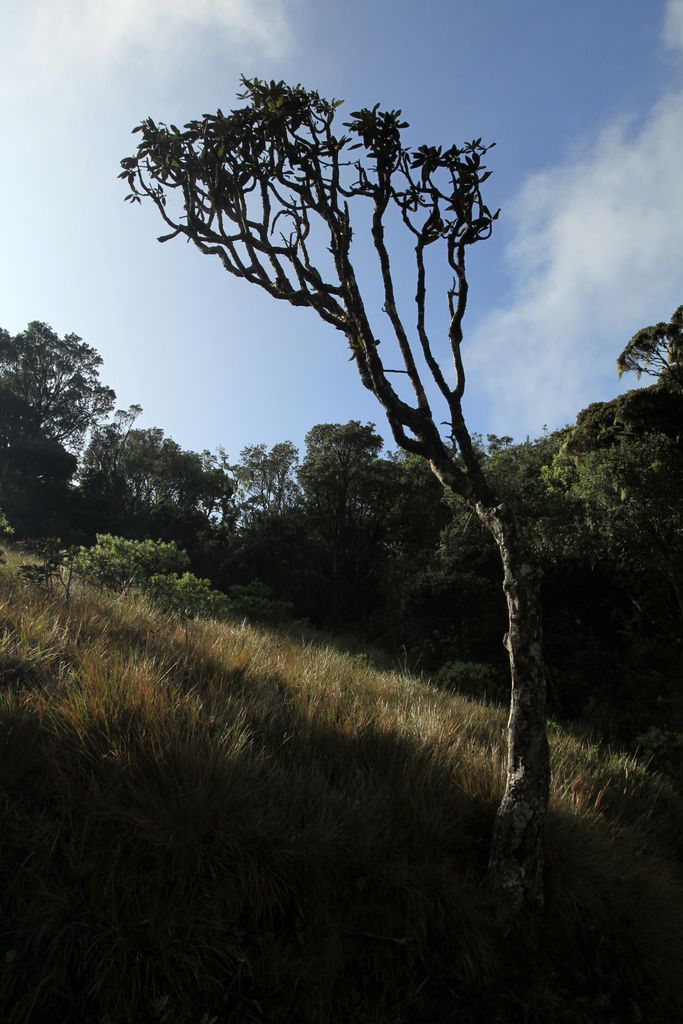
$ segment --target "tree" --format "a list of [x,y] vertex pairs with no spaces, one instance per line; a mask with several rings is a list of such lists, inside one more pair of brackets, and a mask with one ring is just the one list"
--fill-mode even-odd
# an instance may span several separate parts
[[4,509],[9,515],[19,538],[53,535],[69,535],[78,530],[79,514],[78,496],[71,485],[77,464],[76,457],[57,440],[42,433],[33,406],[13,392],[9,383],[0,377],[0,494]]
[[133,429],[133,423],[141,408],[134,406],[127,411],[119,411],[112,421],[96,428],[84,454],[80,474],[81,490],[97,528],[141,539],[150,536],[177,541],[189,550],[194,559],[201,556],[206,545],[216,536],[224,537],[225,528],[232,529],[234,514],[232,500],[234,485],[223,455],[184,450],[159,428]]
[[265,443],[245,447],[240,454],[240,461],[233,469],[239,487],[240,513],[243,521],[248,522],[279,517],[297,502],[299,494],[294,474],[298,459],[298,451],[291,441],[276,443],[269,451]]
[[[462,411],[465,377],[461,348],[468,293],[466,258],[468,247],[490,236],[496,218],[483,201],[481,187],[490,174],[483,161],[489,148],[478,138],[459,146],[420,145],[415,151],[404,145],[401,112],[374,107],[353,112],[341,135],[334,132],[338,101],[330,102],[299,86],[242,79],[245,105],[227,114],[207,115],[180,128],[146,119],[133,130],[142,136],[135,154],[123,160],[121,176],[128,184],[130,202],[152,201],[170,230],[160,240],[186,236],[204,253],[219,258],[225,270],[296,306],[309,307],[346,338],[362,382],[380,401],[398,446],[425,459],[444,487],[464,499],[495,539],[502,561],[509,625],[505,640],[512,672],[506,788],[496,816],[489,868],[502,902],[515,917],[525,909],[539,910],[543,902],[543,835],[549,780],[538,576],[512,509],[499,499],[487,479]],[[371,322],[371,290],[362,291],[357,272],[351,209],[365,200],[369,215],[369,239],[378,263],[390,359],[381,357],[378,327]],[[434,246],[443,250],[451,281],[445,292],[451,372],[442,369],[429,332],[427,281]],[[414,249],[416,327],[411,340],[397,292],[388,239],[402,224]],[[442,437],[424,379],[446,411],[447,437]],[[397,388],[389,379],[400,373]]]
[[673,312],[670,323],[661,322],[638,331],[631,339],[618,358],[617,365],[619,376],[626,372],[635,372],[639,378],[642,373],[659,378],[662,383],[683,386],[683,304]]
[[[683,390],[664,366],[655,385],[631,391],[606,402],[593,404],[581,412],[552,466],[553,481],[580,502],[584,510],[585,522],[581,543],[586,550],[592,548],[592,560],[609,564],[611,576],[616,579],[638,613],[653,628],[679,644],[683,625],[683,517],[680,512],[683,489]],[[667,326],[661,325],[638,332],[621,355],[621,361],[637,339]],[[667,367],[677,366],[673,357]]]
[[635,372],[638,377],[643,373],[658,378],[651,387],[634,390],[605,403],[594,403],[580,413],[555,467],[561,472],[563,460],[576,459],[572,474],[567,474],[567,484],[585,505],[588,533],[599,540],[598,557],[610,557],[615,575],[639,614],[678,643],[683,623],[683,551],[681,547],[683,520],[680,513],[683,475],[683,305],[675,310],[669,323],[661,322],[636,332],[617,359],[618,373]]
[[0,331],[0,380],[4,388],[30,411],[30,422],[36,432],[73,450],[79,447],[87,431],[113,408],[115,393],[99,381],[99,369],[103,360],[96,351],[75,334],[68,334],[60,339],[54,330],[45,323],[33,320],[23,332],[13,337],[6,331]]
[[13,337],[5,330],[0,330],[0,486],[3,501],[20,537],[54,535],[77,537],[80,533],[81,495],[70,485],[77,465],[76,455],[85,435],[112,406],[115,393],[99,382],[100,356],[73,333],[61,338],[46,324],[34,320],[22,333]]
[[118,531],[125,501],[125,485],[119,463],[125,456],[125,448],[129,434],[142,410],[141,406],[134,404],[127,410],[117,410],[111,420],[98,426],[93,430],[88,444],[82,456],[79,474],[80,487],[86,498],[89,512],[100,530],[103,523],[108,530]]
[[301,491],[296,481],[296,469],[299,459],[298,451],[290,441],[283,441],[269,448],[264,444],[249,445],[241,451],[239,463],[231,467],[237,484],[236,497],[238,516],[234,548],[226,566],[224,585],[269,588],[279,595],[296,600],[307,591],[305,583],[309,568],[302,556],[304,537],[301,514]]
[[367,617],[376,599],[378,572],[384,556],[383,543],[387,533],[389,515],[397,496],[400,472],[396,463],[380,457],[384,443],[372,425],[351,421],[345,424],[318,424],[305,437],[306,451],[298,476],[303,492],[309,554],[306,560],[316,573],[313,584],[315,604],[327,619],[327,624],[347,624],[355,619]]

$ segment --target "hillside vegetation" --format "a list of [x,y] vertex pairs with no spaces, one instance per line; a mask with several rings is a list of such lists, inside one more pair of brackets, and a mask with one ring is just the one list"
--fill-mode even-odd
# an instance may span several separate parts
[[630,757],[603,751],[557,728],[552,730],[553,787],[547,834],[547,907],[536,962],[502,937],[484,880],[491,828],[503,781],[504,715],[499,709],[435,689],[427,681],[372,669],[366,657],[341,654],[330,646],[236,623],[181,622],[154,612],[144,599],[76,591],[68,606],[21,582],[10,563],[0,571],[0,1016],[4,1024],[55,1022],[313,1022],[649,1022],[676,1021],[683,1001],[683,893],[679,869],[683,838],[680,796]]
[[[465,501],[448,496],[423,458],[387,449],[372,422],[322,423],[310,427],[300,451],[291,441],[248,445],[237,453],[186,450],[159,427],[136,427],[140,405],[111,414],[116,395],[99,377],[102,357],[74,333],[61,337],[46,323],[34,321],[14,337],[0,327],[0,537],[9,526],[14,541],[70,573],[74,567],[99,586],[129,588],[132,580],[167,605],[198,607],[221,619],[221,608],[274,626],[293,616],[335,635],[350,634],[382,650],[389,660],[438,677],[472,696],[510,704],[510,664],[500,638],[508,629],[500,560],[493,538]],[[519,517],[531,560],[540,570],[547,705],[551,716],[570,730],[580,730],[652,761],[683,793],[683,376],[679,366],[683,313],[676,309],[670,321],[638,331],[622,354],[620,367],[648,375],[656,365],[655,383],[580,410],[574,425],[521,443],[494,434],[472,438],[484,475]]]

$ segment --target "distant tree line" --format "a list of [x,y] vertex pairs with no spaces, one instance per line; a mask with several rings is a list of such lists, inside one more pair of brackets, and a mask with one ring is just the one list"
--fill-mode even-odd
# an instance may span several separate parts
[[[93,545],[97,534],[173,543],[188,555],[181,567],[242,599],[255,616],[281,618],[283,608],[318,627],[356,635],[407,666],[433,674],[438,683],[494,700],[507,700],[507,659],[500,642],[507,620],[500,587],[500,562],[493,541],[463,501],[445,492],[419,456],[386,451],[372,423],[320,424],[309,430],[302,453],[290,442],[246,447],[233,464],[224,451],[186,451],[159,428],[136,428],[140,407],[114,412],[116,394],[100,381],[101,356],[73,333],[60,338],[48,325],[35,321],[16,337],[0,330],[0,509],[18,542],[58,536],[64,544]],[[683,691],[683,391],[680,380],[681,309],[670,322],[638,333],[620,359],[621,369],[655,373],[655,384],[583,409],[573,426],[516,445],[509,437],[476,438],[477,450],[498,493],[514,502],[543,573],[542,588],[550,714],[652,755],[657,766],[683,779]]]

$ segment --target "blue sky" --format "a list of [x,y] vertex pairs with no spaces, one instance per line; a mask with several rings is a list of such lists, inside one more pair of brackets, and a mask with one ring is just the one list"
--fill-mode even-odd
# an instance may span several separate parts
[[299,82],[346,101],[341,113],[377,102],[404,110],[411,144],[460,142],[478,135],[497,144],[490,158],[489,205],[503,208],[495,236],[472,253],[466,350],[468,419],[474,430],[523,436],[570,422],[581,407],[617,393],[615,358],[638,327],[669,316],[683,298],[683,0],[514,0],[335,3],[317,0],[7,0],[0,9],[0,104],[5,143],[0,169],[0,324],[15,334],[34,318],[82,336],[104,357],[103,379],[116,389],[120,406],[143,404],[142,425],[159,425],[187,448],[224,448],[235,458],[245,444],[291,439],[300,446],[306,430],[319,421],[373,420],[387,437],[380,409],[358,380],[342,339],[309,311],[294,309],[225,274],[218,264],[179,241],[160,246],[155,211],[124,206],[117,162],[134,148],[130,129],[147,114],[176,123],[234,103],[240,73]]

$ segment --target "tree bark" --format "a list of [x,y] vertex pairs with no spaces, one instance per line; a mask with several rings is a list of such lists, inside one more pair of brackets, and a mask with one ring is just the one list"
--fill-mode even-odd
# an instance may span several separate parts
[[528,556],[527,548],[514,516],[504,505],[486,507],[480,503],[474,506],[480,519],[494,537],[501,557],[504,573],[503,588],[508,605],[509,626],[503,642],[509,654],[511,677],[511,699],[508,723],[508,746],[506,783],[503,797],[495,818],[488,872],[500,896],[503,913],[512,922],[519,922],[527,911],[537,915],[544,905],[544,828],[550,777],[545,715],[546,688],[541,640],[540,573]]

